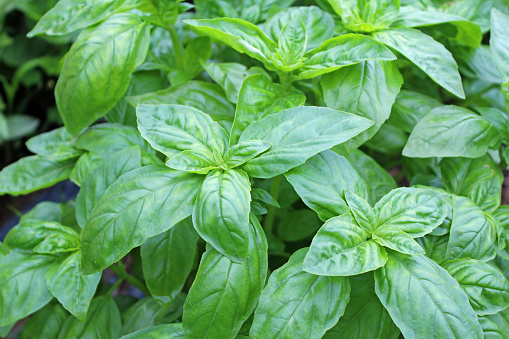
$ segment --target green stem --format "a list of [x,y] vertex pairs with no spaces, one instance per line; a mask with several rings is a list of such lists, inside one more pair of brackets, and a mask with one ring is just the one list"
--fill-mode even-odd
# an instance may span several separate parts
[[280,82],[281,84],[284,88],[288,94],[292,86],[291,75],[291,73],[287,72],[282,72],[284,73],[279,73]]
[[118,266],[114,264],[109,267],[112,271],[116,273],[119,277],[120,278],[128,282],[139,289],[139,290],[147,296],[151,295],[150,294],[150,293],[146,286],[140,281],[126,272],[125,267],[122,263],[121,264],[120,262]]
[[183,61],[184,53],[183,48],[178,35],[173,25],[170,25],[168,29],[172,42],[174,51],[176,68],[180,70],[183,70]]
[[[268,212],[264,220],[264,224],[265,232],[268,234],[272,233],[275,218],[276,208],[275,206],[269,205],[268,208]],[[281,175],[278,176],[272,179],[272,181],[270,193],[273,198],[277,200],[279,196],[279,192],[281,183]]]

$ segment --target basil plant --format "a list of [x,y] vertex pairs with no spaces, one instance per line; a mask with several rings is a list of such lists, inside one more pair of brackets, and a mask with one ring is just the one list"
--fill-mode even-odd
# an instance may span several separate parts
[[417,338],[506,338],[509,333],[509,196],[503,185],[509,162],[509,4],[502,0],[314,0],[220,0],[60,0],[38,21],[27,36],[33,39],[70,38],[74,43],[62,59],[54,98],[64,126],[28,139],[25,146],[33,153],[0,170],[0,193],[14,196],[32,193],[69,179],[79,188],[76,198],[65,202],[41,202],[25,214],[0,243],[0,336],[17,333],[22,338]]

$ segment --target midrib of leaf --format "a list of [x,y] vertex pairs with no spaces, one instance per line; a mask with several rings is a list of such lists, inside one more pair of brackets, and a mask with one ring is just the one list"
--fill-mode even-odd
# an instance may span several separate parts
[[343,330],[338,333],[339,334],[341,334],[345,332],[345,331],[349,326],[356,318],[360,316],[360,315],[373,301],[377,299],[377,298],[376,294],[374,297],[372,297],[370,301],[356,313],[346,325],[344,326]]

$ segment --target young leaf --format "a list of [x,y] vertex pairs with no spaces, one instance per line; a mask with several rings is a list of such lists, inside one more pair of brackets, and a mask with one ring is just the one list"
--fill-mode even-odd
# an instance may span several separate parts
[[76,42],[68,53],[63,66],[62,73],[55,88],[55,95],[57,106],[66,127],[69,132],[76,135],[84,128],[90,125],[96,120],[106,114],[121,98],[127,89],[130,81],[130,73],[144,61],[147,52],[149,39],[149,25],[133,14],[122,13],[113,15],[96,27],[83,31]]
[[230,134],[230,145],[235,145],[238,141],[243,131],[252,123],[272,114],[277,113],[285,109],[296,107],[303,105],[307,98],[301,92],[294,90],[289,93],[282,85],[276,84],[266,77],[262,75],[256,74],[247,77],[242,84],[238,97],[238,101],[236,109],[234,122]]
[[48,271],[45,277],[48,288],[51,292],[68,311],[82,321],[85,321],[87,313],[91,300],[95,293],[101,277],[100,272],[85,276],[81,271],[81,252],[77,251],[64,259],[55,263]]
[[285,176],[295,189],[306,205],[316,212],[323,222],[331,218],[345,213],[349,213],[350,209],[343,198],[345,190],[349,190],[363,197],[367,197],[367,191],[363,181],[347,160],[343,157],[331,151],[327,150],[316,155],[307,160],[304,164],[293,169],[284,174]]
[[366,232],[358,226],[342,220],[338,216],[327,221],[317,233],[312,242],[303,264],[303,270],[316,275],[331,276],[346,276],[355,275],[374,270],[384,265],[387,260],[387,254],[385,249],[372,240]]
[[239,141],[252,140],[263,140],[269,142],[272,146],[268,151],[249,161],[243,167],[250,176],[261,178],[270,178],[286,172],[290,169],[304,163],[308,158],[333,146],[343,142],[358,134],[373,124],[373,122],[355,115],[322,107],[307,107],[302,107],[287,109],[283,111],[266,117],[249,125],[242,134]]
[[403,82],[403,79],[394,62],[384,62],[367,60],[328,74],[322,77],[321,83],[324,93],[324,97],[327,107],[353,113],[371,120],[376,123],[367,130],[343,144],[347,150],[353,150],[372,137],[387,119],[391,113],[391,108]]
[[303,57],[307,48],[307,37],[306,28],[300,19],[296,18],[286,23],[281,31],[278,41],[278,47],[272,60],[279,69],[285,72],[291,72],[298,68],[302,65]]
[[416,29],[406,28],[398,28],[377,32],[373,36],[375,39],[396,50],[405,56],[424,72],[439,85],[458,97],[464,99],[465,96],[457,65],[450,52],[441,44],[436,41],[432,38]]
[[55,260],[53,256],[34,254],[25,254],[14,251],[0,257],[0,326],[6,326],[31,314],[47,304],[53,297],[46,286],[45,275],[48,270]]
[[66,320],[63,325],[59,334],[59,339],[70,338],[86,338],[91,337],[99,339],[116,338],[120,336],[122,326],[120,314],[118,308],[113,299],[109,296],[100,296],[92,300],[86,320],[84,322],[71,315]]
[[187,338],[203,338],[207,337],[220,338],[234,338],[242,325],[253,312],[265,282],[268,264],[266,239],[262,229],[256,218],[251,214],[249,230],[249,248],[247,260],[239,264],[233,262],[209,246],[202,258],[195,280],[190,290],[184,306],[183,325]]
[[394,54],[382,44],[367,36],[356,34],[345,34],[326,41],[317,48],[310,51],[306,54],[307,59],[299,70],[294,80],[298,80],[314,78],[324,74],[329,73],[346,66],[369,60],[388,61],[397,59]]
[[374,231],[373,236],[373,240],[382,246],[387,247],[398,252],[411,255],[421,255],[426,253],[419,244],[414,240],[412,236],[404,232],[398,228],[392,227],[380,227]]
[[9,194],[14,196],[27,194],[53,185],[58,182],[68,178],[76,162],[73,158],[62,162],[49,159],[46,157],[34,155],[22,158],[16,162],[4,168],[0,173],[0,195]]
[[61,161],[77,157],[82,153],[71,145],[73,138],[63,126],[52,131],[40,134],[29,139],[26,143],[27,148],[33,153],[40,155],[49,157],[54,160]]
[[431,232],[436,227],[442,223],[447,214],[447,210],[445,202],[430,190],[414,188],[399,188],[392,191],[381,199],[374,207],[375,212],[378,216],[378,223],[379,227],[388,227],[397,228],[415,238],[420,237]]
[[182,323],[174,323],[170,324],[167,324],[145,328],[127,335],[121,337],[121,339],[157,339],[161,338],[172,339],[180,339],[185,338],[185,334],[182,327]]
[[441,266],[446,269],[452,277],[456,279],[465,293],[469,296],[470,303],[478,315],[483,315],[494,314],[501,311],[509,306],[509,283],[502,273],[494,267],[488,264],[478,260],[468,259],[461,259],[447,262]]
[[211,154],[216,149],[220,154],[224,154],[228,146],[228,135],[223,129],[206,114],[194,108],[181,105],[149,105],[143,104],[137,106],[138,128],[145,139],[156,149],[171,158],[187,150],[201,149],[208,150]]
[[171,158],[166,162],[166,166],[175,169],[192,173],[203,174],[207,174],[210,170],[219,168],[222,163],[222,159],[216,159],[212,153],[207,149],[203,147],[185,151]]
[[78,186],[82,186],[91,174],[101,165],[106,161],[106,159],[92,152],[87,152],[82,154],[76,162],[76,164],[70,174],[69,179]]
[[[183,288],[188,276],[192,269],[197,250],[197,242],[199,238],[193,227],[191,218],[187,218],[177,224],[169,230],[154,237],[148,239],[141,247],[142,267],[146,285],[154,299],[164,306],[169,305],[177,296]],[[153,259],[158,257],[158,261]]]
[[141,157],[139,147],[135,146],[124,149],[114,154],[110,157],[95,170],[93,174],[89,176],[82,186],[76,198],[76,216],[79,226],[83,228],[93,209],[108,187],[123,174],[135,169],[141,167]]
[[201,176],[172,170],[163,165],[152,165],[143,167],[123,175],[108,188],[92,212],[83,230],[82,237],[82,269],[84,273],[89,274],[99,271],[118,261],[133,248],[139,246],[147,239],[165,231],[191,214],[194,201],[202,180]]
[[225,156],[225,163],[229,168],[233,168],[241,165],[257,156],[270,148],[271,144],[267,142],[259,140],[247,140],[238,144],[237,144],[230,148]]
[[398,15],[400,4],[400,0],[373,0],[369,1],[363,0],[329,0],[332,7],[341,17],[343,23],[349,30],[363,32],[371,32],[386,28],[395,20]]
[[302,270],[302,264],[308,248],[303,248],[294,253],[286,264],[272,273],[266,286],[263,290],[254,318],[249,337],[256,338],[293,337],[298,338],[320,338],[326,330],[332,327],[342,315],[350,298],[350,284],[346,277],[325,277],[312,275]]
[[489,261],[495,257],[495,246],[497,233],[495,224],[480,208],[467,198],[453,195],[452,201],[453,203],[453,216],[445,260],[468,258],[484,261]]
[[377,217],[374,213],[373,209],[366,200],[362,198],[356,194],[348,190],[345,190],[344,195],[345,195],[345,199],[358,225],[370,236],[377,227],[378,221]]
[[420,158],[433,157],[462,157],[475,158],[483,156],[489,147],[496,144],[499,139],[499,134],[496,128],[486,119],[464,108],[450,105],[438,107],[434,109],[421,120],[414,128],[403,151],[403,156]]
[[249,245],[249,231],[250,191],[250,184],[248,175],[240,170],[231,169],[226,171],[218,170],[211,172],[204,180],[194,206],[193,215],[193,223],[199,235],[219,252],[234,262],[239,263],[243,262],[248,255]]
[[392,319],[405,337],[414,338],[437,338],[456,337],[483,338],[482,330],[475,313],[468,301],[467,296],[462,292],[458,283],[442,268],[426,256],[410,256],[389,250],[389,258],[385,266],[375,271],[375,290],[380,300],[389,313]]

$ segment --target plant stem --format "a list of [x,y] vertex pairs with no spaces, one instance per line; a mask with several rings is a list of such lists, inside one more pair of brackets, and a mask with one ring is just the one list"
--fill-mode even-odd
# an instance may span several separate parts
[[119,278],[116,283],[112,285],[108,291],[107,290],[106,296],[111,296],[111,295],[115,290],[124,280],[123,278],[119,277]]
[[172,42],[174,51],[175,61],[175,65],[177,69],[182,70],[183,70],[183,59],[184,53],[183,48],[178,35],[175,29],[174,25],[170,25],[168,29]]
[[126,272],[125,267],[122,263],[118,263],[120,264],[118,266],[114,264],[109,267],[112,271],[116,273],[119,277],[120,278],[128,282],[137,288],[143,293],[149,297],[150,293],[146,286],[140,281]]
[[287,94],[290,90],[292,85],[291,76],[292,75],[288,72],[281,72],[283,73],[279,73],[280,82],[281,84],[284,88]]
[[[275,217],[276,207],[269,204],[268,208],[268,212],[264,220],[264,224],[265,232],[268,234],[272,233]],[[278,176],[272,179],[272,181],[270,193],[273,198],[277,200],[278,199],[281,182],[281,175]]]

